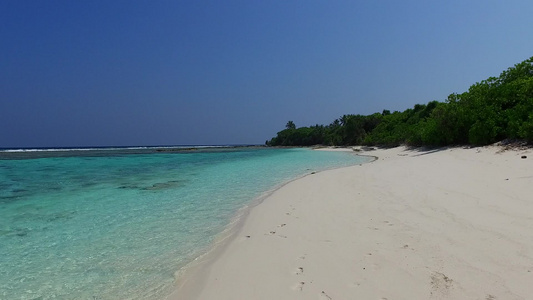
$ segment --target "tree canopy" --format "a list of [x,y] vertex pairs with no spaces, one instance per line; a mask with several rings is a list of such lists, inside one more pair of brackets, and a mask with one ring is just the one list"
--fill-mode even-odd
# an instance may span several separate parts
[[485,145],[506,139],[521,139],[533,143],[533,57],[532,57],[502,72],[499,77],[492,77],[474,84],[465,92],[461,94],[451,93],[444,102],[431,101],[426,104],[418,104],[402,112],[385,110],[369,115],[350,114],[341,116],[328,125],[317,125],[297,128],[291,120],[286,124],[286,128],[265,144],[272,146],[306,146],[320,144],[337,146],[362,145],[396,146],[402,144],[417,146],[438,146],[464,144]]

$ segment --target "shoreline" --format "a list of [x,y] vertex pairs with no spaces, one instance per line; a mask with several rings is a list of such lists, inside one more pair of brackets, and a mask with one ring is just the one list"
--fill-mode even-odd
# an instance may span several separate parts
[[250,207],[231,237],[195,271],[186,274],[187,285],[181,286],[166,299],[344,299],[356,296],[362,299],[474,299],[525,299],[533,290],[527,282],[533,281],[533,239],[527,238],[533,226],[533,218],[523,213],[533,206],[527,199],[532,158],[522,160],[520,155],[531,153],[531,149],[498,153],[501,148],[491,146],[470,149],[448,148],[422,151],[402,147],[355,152],[380,157],[372,163],[319,172],[296,179],[275,190],[254,206]]
[[[356,166],[361,164],[356,164],[356,165],[344,167],[335,167],[318,171],[314,171],[302,175],[288,181],[282,183],[267,191],[244,206],[240,208],[227,226],[216,238],[212,245],[207,248],[205,252],[201,254],[174,274],[175,282],[175,287],[173,292],[163,299],[169,300],[189,299],[198,293],[203,285],[206,273],[209,269],[212,263],[218,259],[228,246],[231,243],[237,238],[239,233],[243,228],[252,210],[260,205],[272,195],[289,184],[293,182],[312,175],[328,171]],[[321,147],[317,148],[309,148],[315,151],[336,151],[349,152],[356,156],[371,158],[373,160],[362,163],[363,164],[371,163],[379,159],[375,156],[369,155],[363,155],[351,148],[343,147]],[[280,148],[302,148],[300,147],[277,147]]]

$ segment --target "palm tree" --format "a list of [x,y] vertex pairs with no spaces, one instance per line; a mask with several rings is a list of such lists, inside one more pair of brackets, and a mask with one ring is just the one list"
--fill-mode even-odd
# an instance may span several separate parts
[[296,126],[293,121],[288,121],[286,125],[286,128],[289,129],[296,129]]

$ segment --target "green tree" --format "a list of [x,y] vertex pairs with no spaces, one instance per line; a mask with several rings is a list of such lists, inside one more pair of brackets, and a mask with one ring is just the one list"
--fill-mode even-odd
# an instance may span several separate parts
[[285,129],[296,129],[296,126],[294,122],[292,121],[288,121],[285,127],[287,128]]
[[460,94],[452,93],[445,102],[432,101],[425,104],[417,104],[403,112],[384,110],[369,116],[348,114],[337,119],[327,126],[317,125],[310,127],[297,128],[292,121],[288,122],[285,129],[268,143],[274,145],[307,145],[320,143],[330,145],[349,145],[360,144],[394,146],[402,144],[439,146],[454,144],[468,144],[483,145],[506,139],[521,138],[533,143],[533,57],[532,57],[502,72],[499,77],[492,77],[474,84],[465,92]]

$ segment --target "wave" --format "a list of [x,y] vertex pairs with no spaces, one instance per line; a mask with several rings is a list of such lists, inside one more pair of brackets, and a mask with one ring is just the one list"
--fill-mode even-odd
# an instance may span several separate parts
[[252,146],[258,146],[256,145],[241,144],[237,145],[185,145],[163,146],[135,146],[113,147],[82,147],[60,148],[54,148],[56,147],[48,148],[0,148],[0,153],[20,153],[43,152],[60,152],[83,151],[85,152],[90,151],[113,151],[136,150],[156,150],[161,149],[165,150],[180,149],[197,149],[220,148],[247,147]]
[[254,147],[259,145],[179,145],[177,146],[135,146],[113,147],[82,147],[60,148],[0,148],[0,154],[9,155],[45,155],[47,156],[63,153],[68,156],[67,152],[73,155],[77,155],[83,153],[107,153],[112,152],[137,153],[166,152],[190,150],[213,149],[238,148],[243,147]]

